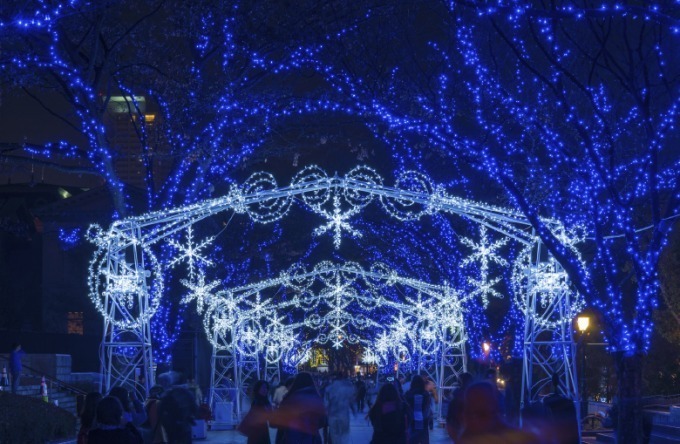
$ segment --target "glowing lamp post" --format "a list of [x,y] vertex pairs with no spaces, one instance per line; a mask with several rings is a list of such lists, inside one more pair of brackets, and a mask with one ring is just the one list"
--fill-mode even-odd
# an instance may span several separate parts
[[582,349],[581,370],[581,395],[582,417],[585,417],[587,414],[587,401],[585,379],[586,348],[585,339],[585,334],[589,327],[590,321],[590,317],[583,315],[578,317],[577,318],[577,326],[580,333],[580,341]]
[[484,358],[485,363],[490,367],[491,367],[491,363],[490,356],[491,345],[490,343],[486,341],[482,343],[482,347]]

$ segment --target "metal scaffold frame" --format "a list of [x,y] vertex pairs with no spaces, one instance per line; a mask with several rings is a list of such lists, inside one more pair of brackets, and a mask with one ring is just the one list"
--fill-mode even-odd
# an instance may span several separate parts
[[564,275],[559,263],[546,256],[539,241],[533,249],[533,264],[527,272],[529,285],[525,295],[526,309],[523,348],[523,366],[521,404],[522,409],[540,401],[542,397],[554,392],[573,400],[577,418],[581,417],[575,358],[576,347],[573,337],[572,325],[574,300],[572,292],[565,291],[566,287],[550,285],[552,277]]
[[[104,318],[103,339],[100,348],[100,358],[104,376],[100,383],[100,391],[105,392],[115,386],[123,386],[141,396],[146,396],[148,390],[154,383],[153,360],[150,324],[146,322],[134,322],[148,310],[148,285],[144,251],[138,244],[114,243],[106,256],[102,258],[105,262],[105,266],[109,271],[106,284],[108,290],[103,295],[103,305],[109,314]],[[128,239],[139,235],[139,228],[134,226],[123,236]]]

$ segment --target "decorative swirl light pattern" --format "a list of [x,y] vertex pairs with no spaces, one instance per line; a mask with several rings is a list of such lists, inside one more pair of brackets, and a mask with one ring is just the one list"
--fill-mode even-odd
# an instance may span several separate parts
[[[188,302],[195,300],[204,314],[204,327],[209,338],[220,338],[213,346],[220,347],[231,344],[243,356],[262,354],[271,362],[282,359],[300,344],[303,330],[319,332],[313,342],[341,347],[345,343],[356,343],[368,340],[376,333],[389,339],[382,348],[377,347],[376,351],[384,360],[389,353],[403,357],[406,350],[416,350],[422,353],[431,353],[438,343],[445,341],[447,328],[464,329],[461,305],[463,298],[449,287],[436,285],[402,277],[382,264],[376,264],[369,270],[365,270],[356,263],[335,264],[324,260],[307,273],[299,263],[275,278],[239,287],[215,291],[216,283],[206,283],[205,277],[200,275],[196,282],[183,281],[191,293],[183,301]],[[395,301],[379,296],[386,285],[403,285],[418,291],[418,298]],[[278,289],[282,287],[295,291],[293,297],[276,301],[272,298],[261,298],[261,292]],[[395,313],[389,322],[379,322],[362,314],[368,308]],[[227,337],[236,339],[230,342],[223,341]]]

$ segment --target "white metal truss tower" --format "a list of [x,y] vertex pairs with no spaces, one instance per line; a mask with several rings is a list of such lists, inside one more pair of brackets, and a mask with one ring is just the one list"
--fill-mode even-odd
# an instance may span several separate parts
[[215,412],[215,406],[219,403],[233,403],[230,411],[224,412],[229,416],[225,418],[221,418],[215,417],[217,421],[226,423],[231,426],[240,413],[236,406],[240,405],[239,392],[236,384],[237,378],[237,367],[236,357],[230,344],[226,344],[223,337],[219,336],[219,332],[215,332],[213,344],[222,344],[220,348],[213,346],[211,360],[211,378],[209,404]]
[[[533,265],[529,271],[528,288],[526,295],[526,306],[523,349],[523,366],[521,408],[525,408],[541,400],[543,396],[553,393],[556,389],[559,394],[574,401],[577,417],[579,417],[579,395],[577,381],[575,355],[576,349],[573,335],[570,311],[573,293],[569,291],[551,291],[551,278],[558,275],[564,276],[563,270],[555,260],[546,260],[547,252],[543,252],[539,241],[533,251]],[[567,286],[561,285],[552,287],[564,290]],[[553,387],[553,380],[558,381],[560,387]]]
[[[437,383],[439,391],[442,395],[448,391],[453,391],[458,385],[460,375],[467,371],[467,360],[465,348],[465,343],[466,339],[464,329],[451,329],[446,333],[451,336],[442,344],[441,348],[439,378]],[[438,411],[440,421],[445,417],[447,412],[442,411],[442,403],[440,403]]]
[[442,399],[445,392],[454,390],[457,386],[460,374],[467,371],[467,360],[465,354],[465,333],[463,328],[458,329],[448,329],[447,336],[444,341],[437,345],[435,353],[419,355],[417,368],[420,375],[426,375],[436,383],[437,390],[440,395],[440,400],[436,407],[436,418],[441,422],[445,417],[447,412],[443,411],[443,406]]
[[99,256],[103,266],[108,270],[106,281],[107,291],[102,293],[102,303],[108,314],[105,318],[103,333],[103,340],[100,347],[101,370],[100,391],[106,394],[112,387],[123,386],[134,392],[143,399],[151,386],[155,384],[154,376],[150,324],[146,316],[149,306],[149,273],[143,248],[137,243],[128,241],[140,235],[138,227],[133,224],[120,228],[120,237],[110,244],[105,255]]

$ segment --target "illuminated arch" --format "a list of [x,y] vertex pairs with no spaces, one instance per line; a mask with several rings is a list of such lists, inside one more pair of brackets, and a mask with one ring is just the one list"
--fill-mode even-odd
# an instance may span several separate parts
[[[356,236],[363,234],[351,226],[351,219],[373,201],[395,220],[412,221],[437,213],[458,215],[525,245],[528,251],[513,278],[514,284],[526,289],[517,303],[525,316],[523,402],[534,400],[559,363],[564,394],[574,398],[577,392],[573,358],[574,350],[568,318],[577,307],[575,294],[570,290],[564,270],[543,250],[529,223],[519,211],[476,202],[451,195],[420,172],[407,171],[400,174],[392,186],[387,186],[377,172],[365,166],[356,167],[344,176],[329,176],[319,167],[304,168],[287,186],[279,186],[269,173],[255,173],[240,186],[234,186],[226,196],[190,205],[146,214],[114,222],[107,231],[93,225],[90,230],[90,238],[98,247],[90,266],[90,295],[105,321],[102,361],[103,390],[115,385],[127,384],[144,393],[154,381],[151,345],[150,319],[163,296],[163,270],[152,249],[167,244],[179,253],[166,267],[187,263],[187,285],[200,311],[209,302],[216,283],[205,283],[205,277],[199,270],[210,261],[201,253],[215,238],[209,238],[197,243],[193,240],[192,225],[210,216],[225,211],[246,215],[256,222],[269,223],[283,218],[295,202],[326,221],[314,230],[316,237],[332,233],[334,245],[339,249],[344,231]],[[543,219],[553,234],[573,245],[581,239],[555,220]],[[487,294],[493,294],[491,282],[480,282],[478,295],[484,303]],[[142,385],[134,377],[136,369],[142,369]],[[181,245],[176,239],[184,232],[187,241]],[[550,345],[559,345],[560,353],[555,356]],[[253,335],[244,327],[243,338]],[[558,287],[545,286],[548,281],[557,283]],[[290,285],[298,282],[299,275],[290,280]],[[548,351],[543,350],[548,342]]]

